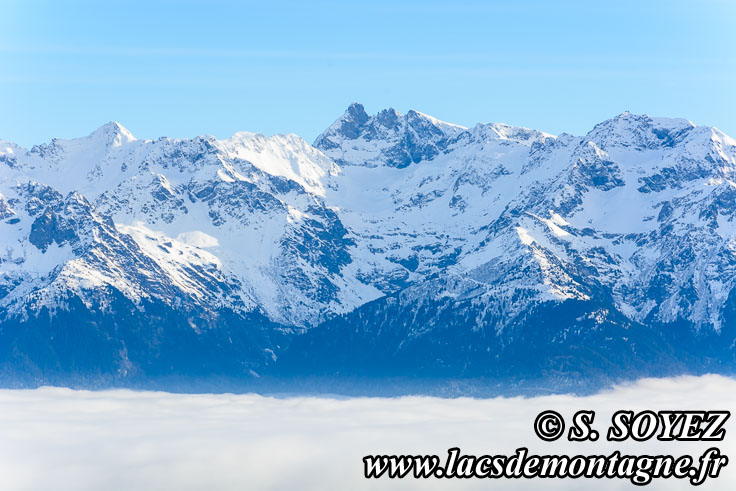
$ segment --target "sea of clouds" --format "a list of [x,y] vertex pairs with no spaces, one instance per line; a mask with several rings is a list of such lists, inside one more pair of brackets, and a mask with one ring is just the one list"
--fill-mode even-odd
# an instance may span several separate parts
[[[447,449],[458,445],[465,454],[513,454],[517,447],[527,446],[531,453],[607,454],[616,450],[633,454],[700,454],[714,444],[694,442],[641,442],[609,443],[603,438],[595,442],[544,442],[535,436],[532,423],[539,412],[553,408],[569,419],[577,410],[592,409],[597,411],[595,427],[603,434],[615,409],[661,409],[736,410],[736,380],[712,375],[663,379],[647,379],[587,397],[557,395],[530,398],[448,399],[423,397],[342,399],[305,397],[274,398],[257,395],[205,394],[189,395],[121,390],[94,392],[54,388],[30,390],[0,390],[0,489],[167,490],[268,490],[431,489],[623,489],[635,488],[627,481],[546,480],[520,481],[378,479],[364,480],[362,456],[369,454],[446,454]],[[729,420],[725,440],[716,444],[732,461],[717,480],[707,481],[700,489],[736,490],[736,424]],[[688,482],[670,480],[652,483],[647,489],[690,489]]]

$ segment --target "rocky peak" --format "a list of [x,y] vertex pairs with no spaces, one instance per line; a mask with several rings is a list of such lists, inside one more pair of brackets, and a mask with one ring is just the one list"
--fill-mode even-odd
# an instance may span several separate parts
[[343,115],[315,140],[314,145],[341,165],[362,165],[372,167],[383,165],[400,168],[433,158],[446,148],[449,142],[459,134],[465,131],[463,127],[446,123],[414,110],[404,115],[392,108],[385,109],[373,116],[368,116],[362,105],[355,103],[349,107]]

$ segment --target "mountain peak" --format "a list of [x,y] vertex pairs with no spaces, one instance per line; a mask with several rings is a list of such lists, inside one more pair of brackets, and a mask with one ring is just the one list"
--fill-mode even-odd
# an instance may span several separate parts
[[369,119],[364,107],[361,103],[353,102],[346,110],[343,118],[349,118],[358,121],[365,121]]
[[663,147],[672,147],[684,138],[690,131],[696,127],[691,121],[681,118],[674,118],[652,117],[646,114],[636,114],[626,111],[614,117],[597,124],[586,136],[604,150],[610,147],[630,147],[642,149],[651,149]]
[[314,145],[338,163],[342,165],[365,165],[371,167],[382,165],[401,168],[425,160],[430,160],[443,150],[448,142],[467,128],[444,122],[414,110],[403,115],[394,108],[385,109],[372,116],[368,115],[361,104],[355,103],[347,108],[345,113],[316,139]]
[[339,118],[315,140],[314,146],[321,149],[328,148],[336,148],[337,145],[328,137],[339,135],[346,138],[353,139],[358,138],[362,127],[371,119],[365,111],[364,106],[357,102],[353,102],[346,110],[343,115]]
[[91,133],[88,138],[105,142],[106,146],[120,146],[137,140],[135,136],[126,128],[116,121],[111,121],[104,124]]

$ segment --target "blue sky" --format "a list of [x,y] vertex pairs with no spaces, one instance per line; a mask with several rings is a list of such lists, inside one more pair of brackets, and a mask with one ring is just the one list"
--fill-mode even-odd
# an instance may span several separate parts
[[458,2],[410,2],[373,0],[369,2],[228,2],[224,1],[102,2],[0,1],[0,137],[26,146],[58,137],[82,136],[108,120],[118,120],[140,138],[189,137],[205,133],[225,138],[237,130],[298,134],[311,141],[355,100],[364,103],[369,113],[391,106],[403,112],[412,108],[464,126],[480,122],[504,122],[552,132],[586,133],[594,124],[626,110],[654,115],[686,117],[699,124],[715,125],[736,138],[736,2],[709,0],[694,2],[677,1],[553,2],[536,1]]

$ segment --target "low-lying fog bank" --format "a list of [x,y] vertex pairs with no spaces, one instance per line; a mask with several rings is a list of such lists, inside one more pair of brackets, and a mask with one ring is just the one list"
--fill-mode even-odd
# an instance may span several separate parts
[[[593,426],[604,436],[613,412],[620,409],[643,410],[736,410],[736,380],[715,375],[663,379],[647,379],[589,397],[547,396],[530,398],[446,399],[424,397],[384,398],[274,398],[255,395],[188,395],[124,390],[93,392],[48,387],[32,390],[0,390],[0,488],[5,489],[65,489],[238,490],[285,489],[315,490],[372,489],[482,489],[495,488],[550,489],[589,489],[591,485],[607,489],[632,489],[629,481],[544,480],[518,481],[381,479],[364,480],[362,456],[369,454],[445,454],[448,448],[457,446],[466,454],[513,454],[518,447],[527,446],[531,453],[608,454],[616,450],[633,454],[698,454],[715,445],[732,460],[718,479],[705,482],[701,489],[732,489],[736,480],[736,424],[729,420],[724,442],[605,442],[544,442],[534,435],[533,423],[538,412],[550,409],[560,412],[569,422],[576,411],[590,408],[598,412]],[[688,489],[690,483],[670,479],[654,482],[648,489]]]

